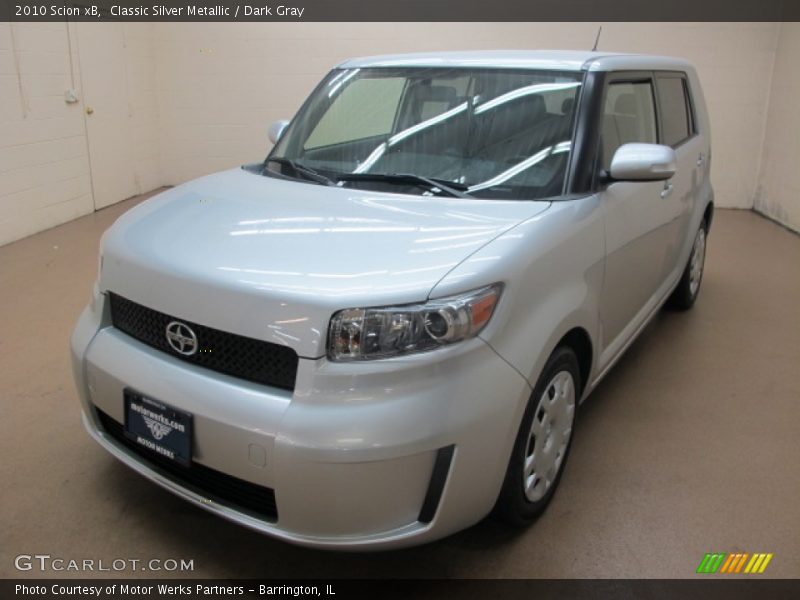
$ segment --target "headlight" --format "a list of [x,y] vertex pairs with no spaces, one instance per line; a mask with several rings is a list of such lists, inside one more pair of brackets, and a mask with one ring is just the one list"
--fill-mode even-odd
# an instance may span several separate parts
[[328,357],[335,361],[379,359],[409,353],[430,350],[476,336],[490,320],[502,290],[502,284],[497,283],[465,294],[432,300],[422,304],[385,307],[344,309],[334,314],[330,323],[328,341]]

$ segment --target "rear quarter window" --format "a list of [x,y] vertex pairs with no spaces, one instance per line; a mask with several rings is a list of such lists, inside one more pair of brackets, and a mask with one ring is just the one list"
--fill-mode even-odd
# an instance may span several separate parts
[[685,77],[681,75],[661,75],[656,78],[659,97],[659,107],[661,115],[662,135],[662,143],[675,147],[691,137],[694,133],[691,107],[688,87]]

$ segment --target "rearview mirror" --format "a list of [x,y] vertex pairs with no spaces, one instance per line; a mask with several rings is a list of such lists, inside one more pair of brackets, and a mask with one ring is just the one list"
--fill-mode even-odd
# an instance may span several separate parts
[[671,179],[677,170],[675,151],[670,147],[656,144],[630,143],[619,147],[614,154],[609,171],[611,178],[618,181],[655,181]]
[[285,130],[289,123],[289,120],[278,120],[271,124],[268,130],[268,136],[270,140],[273,144],[276,144]]

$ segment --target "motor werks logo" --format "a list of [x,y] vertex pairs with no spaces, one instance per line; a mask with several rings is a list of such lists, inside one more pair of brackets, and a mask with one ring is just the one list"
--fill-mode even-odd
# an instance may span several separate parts
[[161,415],[135,403],[131,403],[130,408],[135,412],[140,414],[145,424],[150,431],[154,439],[160,440],[167,436],[174,430],[181,432],[185,432],[185,425]]
[[170,426],[143,415],[144,420],[146,425],[155,439],[157,440],[161,440],[173,430]]
[[773,553],[706,553],[699,565],[696,571],[699,574],[762,574],[773,557]]

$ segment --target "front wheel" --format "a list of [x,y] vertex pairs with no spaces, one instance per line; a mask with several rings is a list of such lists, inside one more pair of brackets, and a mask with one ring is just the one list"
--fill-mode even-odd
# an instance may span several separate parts
[[706,240],[707,234],[705,221],[703,222],[696,235],[690,256],[679,283],[668,300],[670,306],[679,310],[687,310],[692,307],[699,293],[703,275],[706,250]]
[[497,516],[513,525],[525,525],[540,515],[551,499],[560,480],[570,449],[578,401],[580,396],[580,383],[578,361],[574,352],[569,347],[559,347],[549,358],[532,394],[523,417],[501,491],[494,511]]

